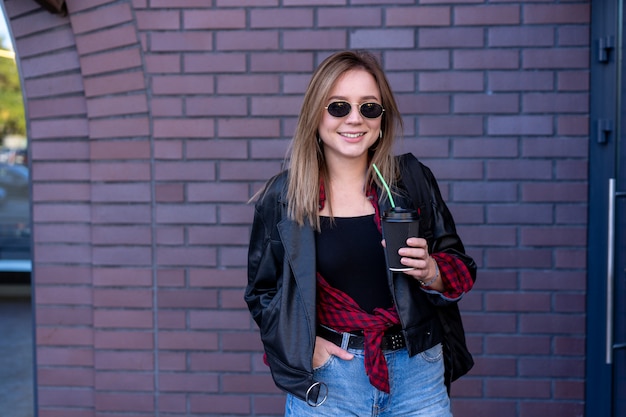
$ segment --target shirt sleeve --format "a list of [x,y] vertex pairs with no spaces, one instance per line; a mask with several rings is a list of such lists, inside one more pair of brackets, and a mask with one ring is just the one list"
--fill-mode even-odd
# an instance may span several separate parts
[[[431,255],[435,260],[439,268],[440,277],[444,286],[444,291],[439,294],[444,298],[451,301],[459,300],[463,295],[472,289],[474,281],[466,265],[459,259],[453,255],[446,253],[435,253]],[[431,293],[438,293],[426,287],[424,290]]]

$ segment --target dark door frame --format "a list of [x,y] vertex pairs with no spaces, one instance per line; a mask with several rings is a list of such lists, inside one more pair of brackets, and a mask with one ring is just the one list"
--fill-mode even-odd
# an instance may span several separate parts
[[587,288],[586,395],[586,415],[597,417],[612,417],[613,409],[613,368],[611,364],[612,344],[610,336],[612,319],[611,307],[612,303],[606,292],[610,289],[609,263],[607,256],[609,249],[609,178],[616,178],[618,144],[620,125],[621,58],[622,36],[622,0],[591,1],[590,124],[589,169],[588,267]]

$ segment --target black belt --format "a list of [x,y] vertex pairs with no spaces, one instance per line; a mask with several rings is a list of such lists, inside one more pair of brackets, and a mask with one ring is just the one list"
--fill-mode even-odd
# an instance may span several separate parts
[[[395,332],[385,333],[382,340],[381,347],[382,350],[397,350],[405,347],[406,343],[403,334],[399,331]],[[317,335],[341,347],[344,333],[337,332],[324,326],[318,326]],[[347,348],[354,349],[364,349],[365,341],[365,337],[361,335],[356,335],[351,333],[347,333],[349,336],[348,344]]]

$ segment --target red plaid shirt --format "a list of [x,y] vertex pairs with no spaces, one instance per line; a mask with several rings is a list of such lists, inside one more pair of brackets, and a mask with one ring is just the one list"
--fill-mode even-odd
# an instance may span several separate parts
[[[365,311],[349,296],[343,292],[329,285],[318,272],[317,277],[317,319],[319,324],[324,325],[339,332],[348,332],[363,331],[365,339],[365,368],[371,384],[376,388],[386,393],[390,392],[387,363],[381,348],[381,343],[385,330],[400,323],[399,317],[395,307],[387,309],[377,308],[371,315]],[[431,255],[437,262],[445,289],[441,296],[450,299],[456,299],[471,289],[473,285],[473,281],[465,264],[455,257],[446,253],[436,253]],[[372,187],[368,190],[367,195],[375,209],[375,221],[380,232],[381,223],[376,190]],[[320,210],[324,207],[325,195],[323,184],[320,185]]]

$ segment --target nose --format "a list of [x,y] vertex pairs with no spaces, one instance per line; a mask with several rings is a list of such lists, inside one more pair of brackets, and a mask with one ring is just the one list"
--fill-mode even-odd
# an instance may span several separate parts
[[360,112],[359,106],[356,104],[352,104],[351,107],[350,112],[347,117],[347,122],[350,123],[360,123],[364,120]]

